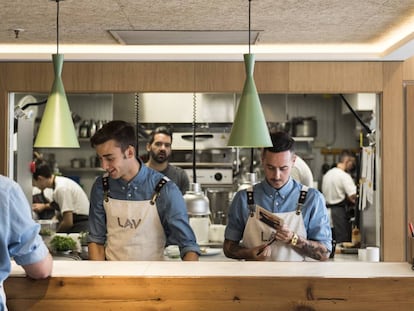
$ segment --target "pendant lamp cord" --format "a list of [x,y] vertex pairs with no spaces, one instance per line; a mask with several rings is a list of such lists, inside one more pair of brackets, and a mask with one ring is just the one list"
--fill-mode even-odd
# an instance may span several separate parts
[[57,49],[57,54],[59,54],[59,7],[60,9],[59,4],[60,0],[56,0],[57,5],[57,9],[56,24],[57,25],[56,28],[56,40],[57,42],[56,41]]
[[251,0],[249,0],[248,23],[249,23],[248,28],[248,40],[249,54],[251,54],[251,43],[250,45],[251,39]]
[[135,115],[136,133],[136,157],[139,158],[139,130],[140,126],[139,119],[140,115],[139,113],[140,103],[139,98],[139,94],[137,91],[134,96]]
[[196,108],[197,104],[196,97],[196,93],[193,93],[193,125],[192,123],[193,129],[193,172],[193,182],[196,183],[197,183],[196,169]]

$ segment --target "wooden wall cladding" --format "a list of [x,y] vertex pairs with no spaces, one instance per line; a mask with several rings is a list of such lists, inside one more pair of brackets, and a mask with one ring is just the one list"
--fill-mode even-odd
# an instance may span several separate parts
[[378,62],[291,62],[289,69],[289,90],[293,93],[305,90],[310,93],[347,93],[368,92],[381,93],[383,86],[383,80],[382,63]]
[[[382,149],[377,151],[381,153],[382,163],[387,163],[387,165],[382,165],[381,177],[382,189],[382,212],[381,219],[383,219],[381,227],[382,233],[383,257],[390,261],[401,261],[406,259],[405,253],[401,251],[401,246],[405,245],[407,227],[406,223],[405,182],[405,171],[404,112],[402,85],[402,66],[397,63],[384,63],[384,73],[388,78],[385,82],[383,88],[383,101],[381,115],[381,127],[382,131],[381,140]],[[399,228],[393,227],[397,223],[405,224]],[[393,189],[393,191],[384,191],[384,189]],[[394,154],[393,150],[400,150]],[[395,208],[398,206],[405,208]]]
[[[414,174],[411,172],[414,172],[414,85],[407,85],[406,90],[406,133],[407,133],[405,138],[406,144],[406,164],[407,162],[406,170],[410,174],[407,174],[407,196],[406,200],[407,204],[407,222],[411,222],[414,223],[414,204],[411,202],[414,202]],[[414,263],[414,237],[410,236],[409,229],[405,233],[408,237],[408,241],[407,245],[408,249],[407,256],[408,261]]]

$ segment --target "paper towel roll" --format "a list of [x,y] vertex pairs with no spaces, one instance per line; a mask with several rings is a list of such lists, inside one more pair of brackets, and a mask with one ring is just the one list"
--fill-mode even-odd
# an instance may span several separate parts
[[379,248],[380,247],[367,247],[366,250],[366,260],[370,262],[379,262],[380,253]]

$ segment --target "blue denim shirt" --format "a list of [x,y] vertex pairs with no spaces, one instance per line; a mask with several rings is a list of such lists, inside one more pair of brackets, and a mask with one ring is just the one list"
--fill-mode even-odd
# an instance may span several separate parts
[[[167,245],[179,245],[181,256],[182,258],[189,250],[200,254],[200,250],[193,232],[189,224],[186,205],[182,194],[174,182],[170,181],[164,185],[156,202],[156,205],[162,226],[163,226],[167,241]],[[141,167],[139,173],[129,182],[119,179],[115,179],[109,178],[110,198],[121,200],[140,201],[150,200],[154,193],[155,187],[164,175],[146,166],[141,162]],[[105,244],[107,231],[106,226],[106,217],[105,210],[103,206],[104,195],[102,183],[102,177],[98,177],[92,187],[90,199],[89,222],[89,241],[101,244]]]
[[[31,208],[24,194],[19,185],[10,179],[0,175],[0,290],[2,290],[3,283],[10,273],[11,267],[10,257],[14,258],[15,262],[20,265],[27,265],[35,263],[46,257],[49,252],[40,235],[38,234],[41,226],[33,221],[31,212]],[[5,303],[0,296],[0,310],[5,309]]]
[[[307,233],[307,239],[322,242],[330,252],[332,250],[330,221],[325,204],[324,196],[316,189],[310,187],[305,202],[302,208],[302,215]],[[254,203],[273,213],[283,213],[295,211],[297,207],[298,200],[302,185],[291,178],[281,189],[275,189],[265,180],[259,183],[254,186]],[[242,239],[244,230],[250,213],[247,203],[247,197],[246,190],[240,190],[235,196],[229,209],[228,222],[225,233],[225,238],[234,241],[239,241]]]

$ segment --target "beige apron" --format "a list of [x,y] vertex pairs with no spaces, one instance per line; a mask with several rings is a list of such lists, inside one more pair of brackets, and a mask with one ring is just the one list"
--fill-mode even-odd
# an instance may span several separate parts
[[[270,227],[258,219],[257,214],[252,217],[249,217],[244,231],[243,240],[244,246],[248,248],[255,247],[264,244],[270,240],[272,233],[276,231],[275,229]],[[294,250],[294,248],[290,245],[280,241],[277,241],[271,245],[271,255],[269,260],[276,261],[304,261],[304,257]],[[296,233],[303,238],[307,237],[302,215],[297,215],[295,211],[291,212],[285,213],[273,213],[279,217],[283,218],[285,223],[288,224],[289,229]],[[255,213],[259,213],[257,208]]]
[[[257,213],[259,213],[259,208],[255,208],[254,215],[249,216],[243,235],[243,245],[248,248],[255,247],[266,243],[271,239],[272,233],[276,233],[276,229],[273,228],[260,221]],[[306,239],[307,237],[307,233],[304,224],[302,214],[300,211],[306,197],[307,187],[303,187],[296,211],[284,213],[272,213],[283,219],[291,231]],[[280,241],[277,241],[270,245],[271,249],[271,257],[267,260],[278,261],[304,261],[305,257],[299,254],[293,247],[293,246]],[[251,193],[248,192],[249,200],[253,200],[253,193],[250,188]]]
[[107,244],[105,250],[107,260],[142,261],[147,261],[163,260],[163,256],[166,239],[156,206],[156,202],[153,206],[149,200],[145,201],[128,201],[109,198],[104,203],[104,207],[106,212],[107,226]]

